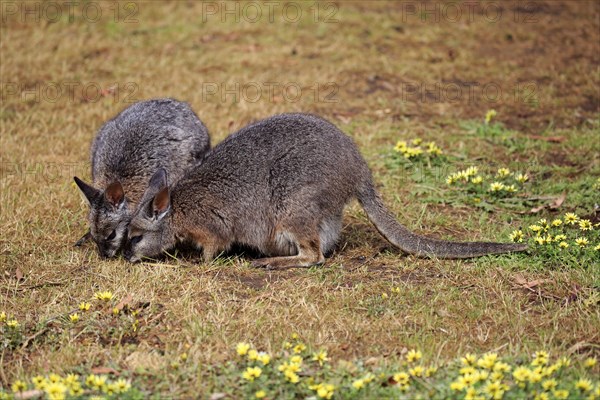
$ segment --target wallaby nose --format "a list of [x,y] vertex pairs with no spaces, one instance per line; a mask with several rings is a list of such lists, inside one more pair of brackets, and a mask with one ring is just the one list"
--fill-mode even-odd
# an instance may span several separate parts
[[124,253],[123,254],[124,258],[128,261],[134,263],[140,260],[136,257],[130,249],[126,249]]

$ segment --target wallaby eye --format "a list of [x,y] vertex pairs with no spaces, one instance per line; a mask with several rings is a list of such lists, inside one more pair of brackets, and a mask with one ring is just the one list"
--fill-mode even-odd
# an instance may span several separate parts
[[133,246],[140,242],[142,238],[142,235],[138,235],[131,238],[130,241],[131,246]]
[[113,230],[110,235],[105,239],[108,241],[113,241],[111,240],[115,239],[116,235],[116,230]]

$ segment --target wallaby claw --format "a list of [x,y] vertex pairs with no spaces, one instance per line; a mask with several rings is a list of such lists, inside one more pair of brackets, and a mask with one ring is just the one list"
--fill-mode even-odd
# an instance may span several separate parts
[[74,247],[80,247],[87,241],[91,239],[91,234],[89,230],[88,232],[81,237],[74,245]]

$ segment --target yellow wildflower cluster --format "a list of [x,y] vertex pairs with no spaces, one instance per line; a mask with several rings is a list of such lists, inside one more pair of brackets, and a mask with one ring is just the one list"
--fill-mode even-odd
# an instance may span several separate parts
[[20,324],[17,319],[13,318],[8,318],[7,313],[3,311],[1,312],[0,313],[0,324],[5,324],[7,328],[11,329],[15,329],[19,328]]
[[[481,175],[477,167],[472,166],[468,168],[449,175],[446,179],[447,185],[454,185],[460,182],[469,192],[487,192],[497,197],[515,193],[519,191],[524,183],[529,180],[528,174],[515,173],[506,168],[499,168],[493,177]],[[482,185],[487,181],[491,181],[486,186]]]
[[[540,246],[547,246],[554,247],[563,251],[570,248],[581,249],[593,249],[595,252],[600,250],[599,224],[594,225],[590,220],[580,218],[574,213],[567,213],[561,218],[556,218],[550,221],[544,218],[541,219],[527,227],[528,238],[534,243]],[[514,242],[523,242],[527,236],[521,229],[513,231],[510,235],[510,239]]]
[[333,384],[323,383],[322,383],[314,385],[310,385],[309,388],[310,389],[316,392],[318,398],[326,399],[328,400],[332,398],[335,392],[335,387]]
[[444,154],[442,150],[435,142],[431,141],[423,144],[423,140],[418,138],[410,141],[410,143],[404,140],[401,140],[397,142],[394,148],[395,151],[403,155],[407,159],[415,159],[425,154],[431,157],[435,157]]
[[31,379],[31,388],[25,381],[17,380],[12,384],[11,388],[14,393],[21,392],[32,389],[43,391],[49,400],[60,400],[69,397],[75,397],[82,396],[85,391],[92,391],[105,394],[111,396],[121,394],[130,390],[131,386],[130,382],[122,378],[112,382],[104,375],[88,375],[83,382],[79,375],[73,374],[69,374],[64,377],[57,374],[52,373],[45,377],[40,375],[36,376]]

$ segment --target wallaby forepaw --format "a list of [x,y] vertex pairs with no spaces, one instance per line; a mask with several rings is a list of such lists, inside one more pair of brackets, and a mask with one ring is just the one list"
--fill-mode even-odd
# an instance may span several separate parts
[[275,269],[269,264],[268,260],[262,259],[257,259],[250,262],[250,267],[253,268],[258,268]]
[[91,239],[91,235],[89,231],[79,239],[73,246],[76,247],[80,247],[86,242]]

